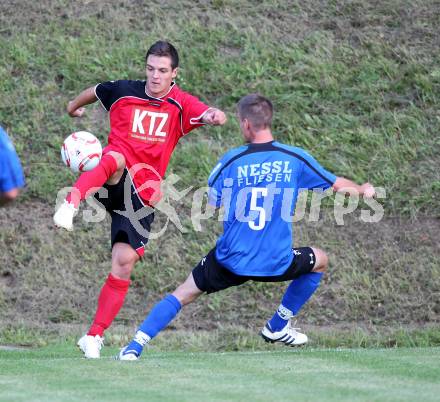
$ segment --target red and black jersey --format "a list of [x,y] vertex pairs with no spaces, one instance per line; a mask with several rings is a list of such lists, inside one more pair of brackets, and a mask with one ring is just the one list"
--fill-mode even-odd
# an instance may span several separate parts
[[109,114],[110,122],[110,131],[108,139],[108,145],[103,152],[116,151],[124,155],[127,167],[131,174],[133,182],[142,199],[151,205],[160,200],[159,188],[161,179],[165,173],[172,153],[179,139],[195,128],[204,124],[199,121],[209,107],[195,97],[181,90],[174,82],[171,86],[169,92],[161,98],[150,97],[146,92],[146,81],[121,80],[101,83],[95,87],[95,94]]

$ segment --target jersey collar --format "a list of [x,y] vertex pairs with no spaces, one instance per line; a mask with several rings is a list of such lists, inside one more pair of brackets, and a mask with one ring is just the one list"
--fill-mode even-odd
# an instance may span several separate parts
[[261,143],[248,143],[248,147],[251,148],[258,148],[267,146],[272,144],[276,141],[274,140],[272,140],[267,142]]
[[162,96],[163,97],[157,98],[152,96],[148,93],[146,83],[147,85],[147,81],[145,81],[145,94],[150,98],[156,100],[163,101],[165,97],[169,96],[168,95],[174,87],[175,86],[175,82],[173,80],[172,82],[167,93]]

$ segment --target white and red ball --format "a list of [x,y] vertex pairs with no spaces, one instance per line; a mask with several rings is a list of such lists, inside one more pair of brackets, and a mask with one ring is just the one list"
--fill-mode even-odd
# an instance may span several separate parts
[[98,165],[102,155],[102,147],[100,141],[91,133],[83,131],[73,133],[66,138],[61,148],[61,156],[64,163],[74,172],[82,172],[91,170]]

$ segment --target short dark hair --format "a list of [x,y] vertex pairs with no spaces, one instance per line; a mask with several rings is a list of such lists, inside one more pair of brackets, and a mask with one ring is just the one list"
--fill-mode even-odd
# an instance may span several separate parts
[[147,61],[148,57],[152,55],[163,57],[170,57],[171,61],[171,66],[173,70],[179,65],[179,60],[178,53],[175,47],[170,43],[166,41],[158,41],[152,45],[149,49],[146,54],[145,60]]
[[273,111],[273,106],[270,100],[261,95],[257,93],[253,93],[255,94],[250,94],[241,98],[237,105],[237,109],[240,120],[248,119],[254,129],[260,130],[266,128],[270,128],[272,123]]

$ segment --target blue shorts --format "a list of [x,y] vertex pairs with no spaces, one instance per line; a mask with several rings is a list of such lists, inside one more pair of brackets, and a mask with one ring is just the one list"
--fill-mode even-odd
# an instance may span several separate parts
[[23,187],[25,183],[22,169],[20,161],[10,140],[5,131],[0,126],[0,194],[14,189]]

